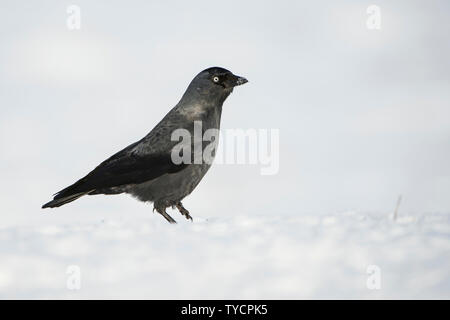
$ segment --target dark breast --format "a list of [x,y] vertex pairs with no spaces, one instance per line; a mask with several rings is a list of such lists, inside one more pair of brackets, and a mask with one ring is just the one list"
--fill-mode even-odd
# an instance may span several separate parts
[[[211,165],[207,163],[201,164],[191,164],[181,171],[171,174],[165,174],[155,179],[136,185],[124,186],[123,191],[129,193],[142,201],[151,201],[159,205],[170,206],[175,204],[191,193],[199,183],[207,172]],[[220,129],[221,107],[217,107],[210,110],[202,116],[201,120],[203,133],[207,130],[213,128]],[[203,149],[212,142],[207,141],[203,143]],[[216,149],[219,141],[214,141]],[[167,134],[172,134],[168,132]]]

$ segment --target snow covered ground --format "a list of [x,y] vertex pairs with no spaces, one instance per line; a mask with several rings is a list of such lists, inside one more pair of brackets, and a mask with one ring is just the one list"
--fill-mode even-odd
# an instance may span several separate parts
[[207,298],[285,298],[289,299],[332,298],[370,299],[387,298],[450,298],[450,214],[430,214],[418,216],[400,216],[395,222],[387,215],[347,212],[327,216],[305,215],[244,216],[197,219],[192,224],[178,216],[179,225],[170,225],[155,215],[140,219],[130,217],[121,219],[84,222],[71,225],[47,225],[24,227],[7,227],[0,230],[0,298],[60,298],[67,299],[100,298],[163,298],[184,299]]

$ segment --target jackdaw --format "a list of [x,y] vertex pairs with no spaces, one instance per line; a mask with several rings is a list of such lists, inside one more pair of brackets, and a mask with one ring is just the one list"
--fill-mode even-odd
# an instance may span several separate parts
[[[51,208],[58,207],[75,200],[85,195],[128,193],[142,201],[154,203],[154,209],[170,223],[177,223],[165,210],[169,207],[175,207],[188,219],[192,219],[188,211],[183,206],[181,201],[194,190],[212,164],[205,161],[198,162],[178,161],[173,161],[172,152],[174,147],[178,145],[179,141],[172,139],[172,133],[179,128],[193,136],[196,124],[201,123],[202,134],[209,129],[219,129],[223,103],[233,90],[234,87],[248,82],[245,78],[238,76],[223,68],[217,67],[211,67],[201,72],[193,79],[179,102],[145,137],[113,155],[99,165],[91,172],[73,184],[55,194],[53,200],[45,204],[41,208]],[[193,138],[190,146],[193,154],[195,140]],[[201,152],[206,147],[205,143],[201,142]]]

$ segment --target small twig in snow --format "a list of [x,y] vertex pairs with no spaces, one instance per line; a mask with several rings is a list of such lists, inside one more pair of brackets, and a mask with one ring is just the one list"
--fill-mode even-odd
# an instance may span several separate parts
[[399,206],[400,206],[402,198],[402,195],[399,195],[398,198],[396,206],[393,217],[394,222],[397,219]]

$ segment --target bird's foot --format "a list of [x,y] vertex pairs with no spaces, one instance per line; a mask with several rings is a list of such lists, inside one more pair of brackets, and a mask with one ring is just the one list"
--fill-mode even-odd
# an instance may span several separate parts
[[166,208],[154,208],[153,211],[155,210],[165,218],[168,222],[172,224],[176,224],[176,221],[168,214],[167,213],[165,209]]
[[183,206],[181,202],[179,202],[176,206],[180,213],[186,217],[186,219],[193,221],[193,219],[191,215],[190,217],[189,211],[183,207]]

